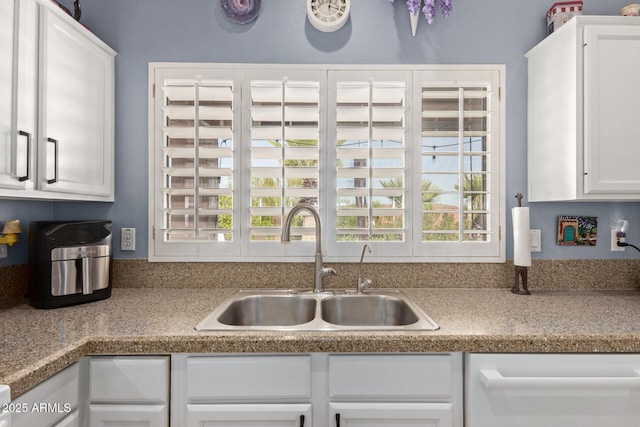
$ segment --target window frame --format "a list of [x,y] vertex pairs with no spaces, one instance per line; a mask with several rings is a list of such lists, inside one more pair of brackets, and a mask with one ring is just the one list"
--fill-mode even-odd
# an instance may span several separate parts
[[[326,236],[335,236],[336,177],[335,173],[336,155],[335,142],[336,122],[330,118],[330,101],[335,98],[330,86],[332,73],[352,72],[392,75],[395,71],[407,74],[407,104],[405,137],[406,199],[405,242],[369,242],[374,251],[366,257],[381,262],[506,262],[506,245],[503,232],[506,224],[505,163],[505,105],[504,94],[506,66],[502,64],[462,65],[316,65],[258,64],[179,63],[151,62],[149,66],[149,162],[148,207],[149,229],[148,260],[154,262],[172,261],[195,262],[307,262],[313,259],[315,242],[309,241],[284,244],[277,242],[249,242],[249,216],[250,155],[247,140],[249,120],[243,120],[247,96],[243,97],[245,74],[258,75],[263,72],[267,75],[289,72],[293,75],[303,75],[312,71],[319,72],[320,78],[319,159],[319,212],[323,229],[322,243],[325,262],[358,262],[363,242],[339,242]],[[198,242],[163,242],[161,229],[161,199],[157,186],[162,184],[162,156],[158,148],[163,138],[157,124],[162,122],[157,106],[160,90],[158,84],[167,71],[175,74],[194,72],[205,75],[211,72],[235,76],[233,123],[234,153],[233,162],[234,174],[233,219],[234,242]],[[447,74],[465,73],[490,73],[499,86],[494,88],[492,101],[497,103],[492,119],[490,161],[493,197],[491,207],[493,240],[491,246],[484,242],[462,242],[443,244],[439,242],[421,242],[421,191],[411,191],[422,186],[414,184],[420,181],[420,147],[415,143],[421,139],[421,126],[417,86],[420,81],[420,73]],[[482,248],[470,250],[474,245]]]

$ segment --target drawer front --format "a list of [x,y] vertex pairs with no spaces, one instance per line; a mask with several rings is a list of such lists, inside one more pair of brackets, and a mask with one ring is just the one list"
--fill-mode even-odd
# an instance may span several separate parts
[[255,401],[280,401],[294,399],[310,400],[311,396],[311,357],[307,355],[278,356],[246,356],[234,356],[188,357],[186,367],[186,378],[187,398],[190,403],[196,402]]
[[92,357],[89,362],[89,399],[91,403],[167,403],[169,390],[169,357],[145,357],[139,356],[119,357]]
[[331,400],[393,400],[418,401],[427,399],[450,400],[453,394],[453,358],[450,354],[443,355],[330,355],[329,360],[329,395]]
[[358,403],[351,402],[345,403],[337,403],[331,402],[329,406],[329,427],[350,426],[403,427],[423,427],[427,426],[448,427],[453,427],[453,405],[449,403]]
[[185,427],[228,427],[232,426],[245,427],[296,427],[301,426],[308,427],[312,426],[312,415],[311,404],[196,404],[187,406],[186,423]]
[[165,405],[107,405],[101,404],[95,405],[93,404],[89,406],[89,427],[168,427],[168,407]]
[[79,366],[77,363],[69,367],[17,398],[14,402],[27,408],[27,412],[13,412],[12,417],[12,427],[51,426],[66,417],[70,412],[78,407],[79,397]]

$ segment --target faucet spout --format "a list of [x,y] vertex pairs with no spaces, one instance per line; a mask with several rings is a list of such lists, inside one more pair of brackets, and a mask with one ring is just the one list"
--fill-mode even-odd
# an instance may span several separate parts
[[290,242],[290,237],[292,221],[293,217],[299,212],[303,210],[307,211],[313,216],[315,223],[315,229],[316,233],[315,238],[316,243],[315,256],[314,287],[313,292],[317,293],[324,292],[324,278],[328,276],[336,276],[337,274],[333,268],[327,268],[323,267],[323,261],[321,243],[321,224],[320,217],[316,209],[310,203],[299,203],[291,209],[283,225],[281,236],[281,242]]
[[361,272],[362,268],[362,264],[366,250],[370,253],[372,252],[371,248],[369,244],[365,244],[363,248],[359,264],[358,273],[358,278],[357,282],[356,293],[359,294],[363,293],[363,290],[367,288],[372,284],[371,280],[367,278],[363,278]]

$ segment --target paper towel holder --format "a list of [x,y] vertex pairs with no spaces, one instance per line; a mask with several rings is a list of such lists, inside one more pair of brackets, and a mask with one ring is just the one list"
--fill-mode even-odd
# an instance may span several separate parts
[[[510,292],[520,295],[530,295],[530,291],[528,289],[528,285],[527,281],[528,277],[528,268],[525,266],[521,266],[515,265],[515,278],[513,286]],[[517,201],[517,207],[522,207],[522,200],[523,196],[522,193],[517,193],[515,197],[516,197]],[[520,287],[520,279],[522,282],[522,287]]]

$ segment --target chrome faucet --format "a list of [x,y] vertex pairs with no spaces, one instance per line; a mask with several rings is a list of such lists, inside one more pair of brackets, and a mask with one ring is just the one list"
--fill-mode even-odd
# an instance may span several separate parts
[[371,285],[372,281],[368,278],[363,278],[361,272],[362,264],[367,248],[369,253],[373,252],[372,251],[369,245],[365,244],[363,248],[359,264],[358,273],[358,277],[356,293],[359,294],[363,293],[363,290],[367,288]]
[[310,203],[300,203],[292,208],[283,225],[281,237],[281,242],[286,243],[290,242],[290,230],[293,217],[301,210],[306,210],[311,213],[314,218],[316,234],[315,239],[316,243],[315,258],[315,263],[314,286],[313,293],[319,293],[324,292],[324,285],[323,281],[326,276],[336,276],[337,274],[333,268],[327,268],[323,267],[322,251],[321,246],[321,223],[319,215],[316,209]]

